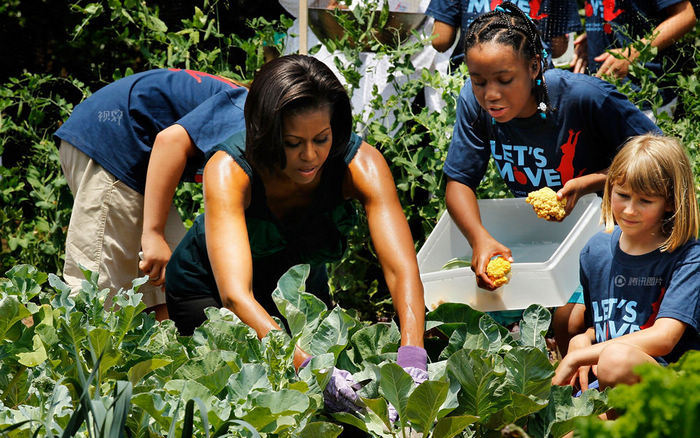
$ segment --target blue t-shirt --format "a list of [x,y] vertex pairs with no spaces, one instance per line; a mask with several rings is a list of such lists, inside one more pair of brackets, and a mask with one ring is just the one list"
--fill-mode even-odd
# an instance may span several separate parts
[[650,327],[659,318],[672,318],[687,324],[686,330],[672,352],[662,358],[670,363],[677,360],[682,354],[691,349],[700,350],[700,242],[692,240],[670,253],[657,250],[643,255],[633,256],[625,253],[619,248],[620,228],[616,226],[612,233],[597,233],[587,244],[580,254],[580,279],[584,293],[586,326],[595,328],[596,342],[601,342]]
[[[578,13],[578,8],[575,0],[516,0],[512,2],[534,20],[537,20],[538,27],[545,41],[550,41],[552,37],[563,35],[570,32],[577,32],[581,30],[581,23]],[[425,14],[437,20],[461,29],[462,39],[466,34],[467,30],[472,21],[479,15],[494,10],[503,0],[431,0]]]
[[528,118],[516,118],[506,123],[492,123],[490,116],[479,105],[472,91],[471,81],[467,81],[459,96],[455,126],[444,169],[447,176],[474,189],[479,185],[486,171],[489,158],[493,156],[502,177],[515,197],[524,197],[531,191],[547,186],[557,191],[570,179],[608,168],[618,149],[629,137],[650,132],[660,133],[659,129],[622,94],[614,86],[600,79],[559,69],[545,71],[544,76],[553,110],[544,121],[538,113]]
[[[588,66],[591,73],[595,73],[602,63],[594,62],[594,58],[604,53],[609,49],[626,47],[634,40],[641,38],[658,26],[666,18],[661,10],[685,0],[618,0],[614,1],[592,0],[587,0],[584,7],[585,15],[585,28],[587,36]],[[653,71],[659,76],[663,72],[659,56],[653,62],[647,63],[646,67]],[[672,46],[663,51],[664,56],[669,56],[675,51]]]
[[151,151],[156,135],[162,130],[174,124],[178,124],[185,128],[196,147],[202,152],[188,161],[182,180],[192,180],[204,165],[204,153],[238,132],[245,130],[243,111],[247,90],[221,77],[191,70],[173,69],[158,69],[135,74],[111,83],[96,92],[76,107],[66,122],[56,131],[55,136],[68,142],[93,159],[114,176],[139,193],[144,193],[147,169]]

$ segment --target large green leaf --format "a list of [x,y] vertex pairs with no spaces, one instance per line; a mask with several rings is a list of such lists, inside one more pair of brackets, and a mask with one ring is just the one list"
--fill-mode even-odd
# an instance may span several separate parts
[[128,378],[130,383],[135,386],[137,384],[148,374],[157,369],[172,363],[173,360],[161,358],[152,358],[150,359],[144,360],[132,366],[127,373]]
[[202,400],[206,400],[213,395],[209,389],[203,385],[195,381],[179,379],[174,379],[165,383],[163,389],[170,394],[179,396],[183,400],[189,400],[194,398],[198,398]]
[[41,272],[31,265],[21,264],[23,265],[17,265],[8,270],[5,274],[10,283],[0,282],[0,290],[12,295],[16,295],[23,303],[26,303],[40,293],[42,284],[48,279],[47,273]]
[[281,314],[286,320],[293,337],[300,336],[299,344],[302,349],[307,349],[312,336],[327,308],[325,304],[313,294],[304,292],[305,285],[310,269],[310,265],[298,265],[291,268],[281,277],[275,290],[272,294],[272,298]]
[[173,378],[178,379],[193,380],[198,382],[205,386],[214,394],[218,394],[226,384],[233,371],[229,366],[222,358],[222,351],[208,351],[202,355],[194,358],[184,364],[178,369]]
[[441,418],[437,423],[430,438],[450,438],[462,432],[470,425],[474,423],[478,420],[478,417],[470,415],[466,415],[462,416],[453,416]]
[[[143,320],[146,316],[142,313],[146,308],[145,304],[139,301],[135,306],[130,302],[128,306],[126,301],[122,301],[119,309],[112,312],[117,319],[117,324],[113,331],[113,335],[115,338],[115,344],[119,346],[129,331],[136,329],[143,324]],[[130,289],[127,294],[134,293]],[[121,302],[118,299],[117,302]]]
[[111,368],[120,362],[121,356],[121,352],[114,348],[110,331],[103,328],[96,328],[88,331],[89,347],[94,355],[93,360],[100,358],[99,371],[102,376]]
[[521,394],[543,400],[548,400],[551,387],[551,379],[554,374],[554,370],[546,353],[534,347],[516,347],[506,353],[503,359],[506,367],[507,376],[513,390]]
[[488,354],[482,350],[474,350],[470,352],[462,350],[452,355],[448,360],[447,369],[450,376],[458,380],[462,388],[459,394],[460,409],[467,414],[480,417],[479,423],[485,423],[490,415],[498,411],[510,403],[511,399],[506,388],[505,372],[499,356]]
[[36,324],[36,319],[40,320],[35,326],[35,331],[40,337],[45,346],[49,348],[57,344],[59,340],[56,329],[57,321],[55,316],[58,314],[58,311],[54,311],[49,304],[43,304],[38,313],[34,315]]
[[13,296],[5,296],[0,302],[0,340],[4,340],[7,333],[14,324],[31,315],[31,314],[24,305],[20,303],[17,297]]
[[550,312],[542,306],[534,304],[526,309],[523,314],[522,321],[520,325],[520,343],[525,346],[535,347],[544,352],[547,352],[545,337],[550,325],[551,317]]
[[547,407],[535,413],[528,423],[528,431],[533,436],[547,436],[551,435],[558,438],[572,430],[577,417],[592,415],[597,415],[604,412],[607,408],[607,392],[602,393],[594,389],[586,391],[579,397],[572,397],[572,388],[568,386],[552,386]]
[[419,385],[409,396],[406,409],[406,417],[411,423],[413,428],[426,436],[437,419],[438,413],[448,394],[449,384],[445,382],[435,381],[426,381]]
[[261,344],[254,329],[245,324],[232,312],[225,308],[218,309],[214,308],[209,308],[205,310],[208,320],[195,330],[192,336],[192,341],[198,345],[204,345],[213,350],[225,350],[234,351],[239,354],[244,362],[257,362],[263,360],[263,355],[261,349]]
[[331,417],[335,420],[341,423],[347,424],[357,428],[365,432],[369,431],[368,430],[365,422],[357,416],[350,413],[341,412],[331,414]]
[[145,392],[143,393],[135,394],[131,401],[133,405],[137,406],[147,412],[153,420],[154,420],[166,431],[172,420],[164,415],[169,408],[168,403],[163,398],[162,393],[158,392]]
[[356,326],[357,321],[342,309],[336,306],[322,321],[313,336],[310,346],[311,353],[315,355],[332,352],[336,358],[340,352],[346,347],[349,341],[350,330]]
[[261,364],[255,364],[247,363],[242,366],[239,372],[231,375],[228,381],[228,397],[231,402],[236,403],[242,403],[255,391],[262,390],[266,391],[271,390],[271,385],[267,376],[267,370],[265,366]]
[[396,352],[400,344],[401,336],[396,324],[393,321],[389,324],[375,324],[367,327],[363,327],[353,334],[351,338],[351,343],[364,362],[385,353],[392,352]]
[[474,350],[484,350],[494,353],[506,348],[510,348],[509,340],[511,339],[506,329],[498,324],[488,315],[482,314],[475,326],[464,324],[455,327],[450,337],[448,345],[442,352],[440,358],[447,358],[456,352],[463,349]]
[[506,426],[518,422],[523,423],[523,418],[546,407],[549,402],[546,400],[534,399],[522,394],[513,391],[509,391],[509,395],[511,402],[500,410],[489,415],[487,422],[482,425],[484,429],[493,430],[500,430]]
[[309,398],[304,394],[295,390],[282,389],[276,392],[264,392],[253,394],[254,405],[268,408],[273,415],[288,415],[305,411],[309,406]]
[[479,320],[485,313],[476,310],[465,304],[459,303],[444,303],[437,308],[426,315],[426,322],[433,322],[430,327],[438,327],[447,337],[451,336],[453,331],[460,327],[466,326],[472,328],[474,334],[479,324]]
[[29,367],[33,367],[38,365],[43,362],[47,359],[47,353],[43,343],[39,335],[33,335],[33,347],[32,351],[24,353],[18,353],[18,362],[25,366]]
[[391,403],[398,412],[400,421],[404,422],[406,418],[406,408],[409,394],[413,388],[413,379],[398,365],[394,363],[387,363],[381,367],[380,371],[381,375],[380,386],[380,391],[389,403]]
[[389,411],[387,401],[383,398],[362,398],[363,403],[365,403],[366,407],[376,415],[379,419],[387,428],[391,428],[391,425],[389,417]]
[[335,438],[344,430],[341,426],[328,422],[315,421],[308,424],[302,429],[298,436],[301,438]]

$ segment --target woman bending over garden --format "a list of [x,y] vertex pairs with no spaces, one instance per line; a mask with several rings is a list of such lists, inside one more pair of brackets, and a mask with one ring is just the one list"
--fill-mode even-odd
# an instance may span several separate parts
[[[454,131],[444,168],[447,177],[446,204],[452,218],[468,240],[473,251],[471,265],[480,287],[491,290],[496,287],[486,274],[486,266],[492,257],[500,255],[512,261],[511,250],[491,236],[482,224],[477,202],[476,190],[485,174],[490,157],[493,157],[503,179],[515,197],[525,197],[529,192],[545,187],[553,188],[559,199],[566,199],[565,211],[568,215],[582,195],[602,191],[606,172],[618,148],[629,136],[660,130],[624,96],[611,85],[603,80],[558,69],[547,70],[541,37],[534,22],[513,3],[504,2],[493,11],[483,14],[473,21],[465,38],[465,59],[470,75],[459,96]],[[573,305],[569,304],[554,319],[558,347],[565,353],[569,332],[580,333],[583,329],[583,314],[579,312],[568,318]],[[519,320],[519,312],[515,315],[495,315],[499,321],[505,324]]]
[[567,356],[563,358],[556,370],[553,383],[559,385],[574,385],[584,390],[589,387],[589,370],[597,377],[600,388],[639,382],[639,377],[632,370],[641,363],[666,364],[677,361],[686,351],[700,349],[700,243],[696,240],[698,231],[698,209],[691,165],[682,145],[673,138],[645,135],[631,139],[618,153],[609,170],[604,190],[602,214],[606,230],[594,236],[582,250],[580,258],[580,275],[585,301],[586,332],[571,339]]
[[[289,55],[267,62],[254,77],[245,106],[245,129],[216,148],[204,169],[204,214],[200,215],[173,254],[166,271],[166,289],[168,312],[182,335],[189,335],[206,319],[204,309],[211,306],[228,308],[262,337],[279,327],[271,315],[279,315],[271,296],[281,275],[296,264],[311,264],[311,270],[305,288],[329,304],[328,279],[325,264],[340,259],[346,248],[346,236],[355,223],[356,213],[350,201],[357,198],[365,208],[370,232],[399,319],[402,346],[399,350],[398,363],[425,371],[427,358],[423,349],[424,311],[423,293],[411,234],[398,199],[390,170],[379,151],[351,132],[351,105],[345,89],[329,68],[315,58],[298,55]],[[293,364],[298,368],[310,355],[297,348]]]

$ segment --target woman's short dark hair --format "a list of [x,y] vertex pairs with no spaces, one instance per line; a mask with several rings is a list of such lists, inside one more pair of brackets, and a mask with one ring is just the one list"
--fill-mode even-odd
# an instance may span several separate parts
[[286,167],[283,137],[283,121],[285,116],[302,111],[321,107],[326,105],[330,106],[332,136],[333,140],[329,157],[330,159],[342,154],[350,138],[352,119],[350,100],[344,87],[328,66],[313,57],[301,55],[287,55],[268,62],[257,72],[251,85],[244,109],[246,129],[246,157],[253,167],[269,170]]

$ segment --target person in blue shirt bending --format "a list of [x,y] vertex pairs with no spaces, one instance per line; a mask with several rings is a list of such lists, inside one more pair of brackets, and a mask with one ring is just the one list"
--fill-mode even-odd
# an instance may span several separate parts
[[[79,265],[99,273],[98,287],[113,289],[105,308],[111,308],[112,295],[122,288],[128,289],[133,279],[147,273],[151,281],[139,289],[149,310],[155,310],[157,319],[167,318],[164,293],[161,287],[164,281],[164,269],[172,251],[185,233],[184,225],[171,201],[179,180],[195,180],[204,163],[204,153],[237,132],[244,131],[243,108],[248,89],[225,78],[197,71],[178,69],[157,69],[128,76],[103,87],[79,104],[55,134],[60,141],[60,158],[63,171],[75,199],[67,234],[63,278],[75,293],[81,286],[83,275]],[[143,254],[143,261],[138,260],[140,250]]]
[[[443,170],[448,179],[446,190],[446,206],[452,218],[468,240],[472,249],[471,265],[480,287],[491,290],[496,288],[486,273],[486,266],[492,257],[500,255],[512,261],[511,250],[491,236],[482,224],[477,202],[476,189],[485,175],[489,160],[493,157],[501,176],[514,196],[525,197],[529,192],[548,186],[556,192],[559,199],[566,198],[567,215],[582,195],[602,191],[607,169],[619,147],[628,137],[653,131],[660,132],[652,122],[610,84],[600,79],[559,69],[546,70],[541,36],[532,20],[514,4],[507,2],[492,11],[478,17],[471,25],[465,39],[465,59],[470,75],[459,96],[456,119],[451,143]],[[570,319],[567,309],[574,308],[572,303],[555,320],[555,334],[562,334],[560,349],[568,344],[567,333],[577,334],[583,323],[583,314]],[[514,320],[501,322],[516,322],[520,315],[513,315]]]
[[698,209],[692,166],[682,145],[674,138],[651,135],[633,137],[618,153],[609,169],[604,191],[602,214],[607,230],[593,236],[580,254],[580,277],[585,299],[586,331],[571,340],[568,353],[558,365],[552,383],[558,385],[574,385],[584,390],[589,387],[589,371],[596,375],[600,389],[621,384],[634,384],[640,380],[633,367],[643,363],[666,364],[677,361],[686,351],[700,349],[700,244],[697,239],[699,226]]

